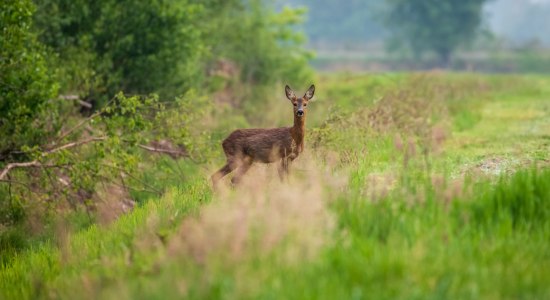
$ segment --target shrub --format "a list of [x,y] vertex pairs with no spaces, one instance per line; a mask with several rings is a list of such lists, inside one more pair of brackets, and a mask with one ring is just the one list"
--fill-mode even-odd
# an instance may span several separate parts
[[25,145],[34,145],[39,143],[52,132],[51,127],[56,125],[50,122],[49,118],[55,117],[55,113],[47,117],[43,115],[45,110],[50,108],[48,100],[56,93],[56,86],[52,84],[49,71],[46,67],[45,58],[45,52],[42,46],[37,42],[36,37],[31,31],[34,6],[31,1],[19,0],[3,2],[0,6],[0,24],[2,24],[2,32],[0,36],[0,84],[0,164],[11,156],[13,151],[18,150]]
[[119,1],[110,0],[92,1],[37,0],[38,10],[35,17],[41,41],[59,54],[60,73],[64,75],[64,90],[80,93],[92,100],[103,102],[120,90],[133,94],[145,94],[156,91],[165,96],[172,97],[181,93],[191,86],[196,77],[196,63],[203,47],[200,37],[202,31],[194,25],[202,13],[202,7],[185,0],[177,1],[157,1],[147,2],[131,0]]

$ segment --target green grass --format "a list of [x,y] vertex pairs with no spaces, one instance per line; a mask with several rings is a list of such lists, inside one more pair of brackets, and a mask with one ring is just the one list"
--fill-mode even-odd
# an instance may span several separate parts
[[141,252],[136,249],[135,241],[143,234],[155,234],[160,240],[174,229],[174,224],[197,209],[202,203],[209,201],[211,192],[205,181],[194,181],[169,191],[162,198],[150,201],[118,219],[115,223],[107,227],[93,225],[71,235],[70,241],[63,241],[61,235],[54,240],[35,246],[15,256],[11,263],[3,265],[0,277],[2,296],[9,299],[68,296],[66,295],[79,296],[83,287],[71,285],[76,281],[80,281],[82,274],[89,274],[93,278],[100,278],[103,283],[115,282],[120,278],[143,275],[150,271],[157,256],[148,251]]
[[[207,163],[173,162],[161,159],[158,165],[142,174],[143,179],[158,188],[169,187],[161,198],[133,192],[140,205],[108,226],[84,223],[74,228],[62,223],[52,225],[51,233],[36,241],[24,242],[15,233],[12,241],[25,244],[2,256],[0,271],[0,299],[73,298],[160,299],[172,298],[359,299],[365,298],[414,299],[512,298],[541,299],[550,298],[550,171],[548,167],[550,160],[550,78],[539,76],[485,76],[470,74],[428,74],[352,75],[323,75],[318,82],[318,101],[311,105],[307,154],[296,161],[296,172],[288,184],[278,184],[268,171],[249,175],[255,180],[241,189],[213,196],[206,178],[217,167]],[[169,178],[169,171],[182,174],[177,178]],[[212,157],[213,162],[221,162],[221,157]]]
[[480,298],[548,298],[550,291],[546,285],[550,263],[550,223],[548,219],[550,212],[550,171],[520,171],[510,178],[502,179],[495,187],[488,182],[478,184],[472,196],[467,198],[458,197],[450,199],[448,203],[438,197],[433,186],[426,186],[427,191],[420,199],[426,202],[411,204],[406,200],[416,193],[408,189],[383,198],[374,203],[359,196],[342,199],[334,210],[338,213],[340,235],[318,260],[306,266],[296,266],[278,275],[272,282],[281,281],[278,288],[268,288],[266,293],[294,299],[313,298],[329,299],[340,298]]

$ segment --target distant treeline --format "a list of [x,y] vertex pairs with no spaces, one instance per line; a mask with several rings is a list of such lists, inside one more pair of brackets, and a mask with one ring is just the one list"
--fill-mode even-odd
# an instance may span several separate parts
[[483,6],[488,0],[466,0],[462,1],[446,0],[413,0],[357,1],[343,2],[332,0],[315,1],[311,0],[294,0],[294,4],[302,4],[310,7],[309,16],[305,28],[313,42],[319,44],[334,44],[328,48],[344,48],[339,43],[346,45],[363,44],[384,38],[388,50],[421,59],[424,55],[435,54],[441,66],[448,66],[453,53],[460,48],[472,44],[480,30],[482,24]]
[[[281,5],[300,6],[308,6],[308,13],[307,20],[304,25],[304,29],[312,43],[326,45],[332,43],[343,43],[347,45],[382,41],[388,34],[387,30],[384,25],[379,22],[383,19],[382,12],[384,5],[395,1],[387,0],[381,1],[373,0],[351,1],[325,0],[280,0]],[[511,0],[493,0],[486,3],[483,10],[484,26],[495,34],[498,38],[506,41],[516,46],[528,43],[540,43],[550,47],[550,37],[543,28],[550,28],[550,18],[546,17],[550,14],[550,2],[546,1],[528,0],[523,1]],[[422,2],[426,3],[430,1],[409,1],[412,6]]]
[[323,69],[338,69],[353,61],[351,68],[361,70],[389,70],[445,68],[488,71],[493,72],[549,72],[546,49],[550,44],[550,38],[543,29],[550,27],[550,18],[546,17],[550,11],[550,2],[541,1],[489,0],[382,0],[347,1],[327,0],[281,0],[280,4],[295,7],[304,6],[308,8],[307,19],[303,27],[309,39],[310,47],[319,51],[320,55],[314,61],[315,67]]

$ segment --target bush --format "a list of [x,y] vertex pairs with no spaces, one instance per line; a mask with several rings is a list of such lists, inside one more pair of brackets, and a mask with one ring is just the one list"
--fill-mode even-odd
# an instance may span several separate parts
[[[47,101],[55,95],[56,87],[50,79],[50,73],[46,67],[44,48],[36,41],[36,37],[31,31],[34,6],[31,1],[19,0],[17,1],[4,1],[0,6],[0,24],[2,24],[2,32],[0,38],[0,86],[0,168],[2,162],[10,158],[15,150],[19,150],[24,145],[32,146],[40,143],[53,131],[51,126],[55,126],[46,117],[41,115],[51,104]],[[48,117],[54,117],[55,113]]]
[[64,89],[73,92],[81,93],[93,100],[102,102],[121,90],[133,94],[145,94],[155,91],[163,96],[172,97],[181,93],[191,86],[196,79],[197,73],[194,69],[203,47],[200,38],[201,30],[195,26],[196,20],[202,16],[202,7],[185,0],[177,1],[157,1],[147,2],[131,0],[119,1],[110,0],[92,1],[37,0],[38,10],[35,17],[41,41],[59,54],[59,65],[65,81]]
[[306,63],[312,54],[302,48],[305,39],[302,33],[296,32],[294,27],[303,21],[305,10],[284,8],[276,14],[273,8],[269,6],[269,2],[258,0],[251,0],[238,3],[229,8],[218,10],[211,7],[209,11],[214,14],[214,19],[210,24],[216,26],[209,36],[213,56],[224,57],[236,62],[241,67],[241,80],[246,83],[259,84],[268,84],[282,80],[289,83],[294,83],[305,86],[312,77]]
[[[111,198],[117,202],[112,205],[118,209],[122,206],[133,206],[134,200],[129,193],[136,191],[138,196],[143,198],[143,193],[150,195],[160,195],[165,186],[162,181],[149,183],[143,178],[156,170],[155,157],[146,153],[167,154],[174,158],[189,157],[200,158],[200,154],[193,146],[201,143],[200,136],[189,130],[189,123],[199,119],[209,106],[204,103],[204,99],[190,94],[180,97],[168,107],[159,101],[158,96],[141,97],[137,96],[127,97],[119,93],[114,100],[88,118],[79,120],[75,123],[68,121],[64,131],[46,144],[24,148],[26,160],[21,166],[14,163],[2,165],[0,169],[0,226],[11,226],[25,222],[30,213],[37,212],[38,216],[34,222],[48,221],[51,211],[55,211],[55,216],[62,215],[66,212],[84,210],[93,218],[94,213]],[[65,114],[64,119],[70,120]]]

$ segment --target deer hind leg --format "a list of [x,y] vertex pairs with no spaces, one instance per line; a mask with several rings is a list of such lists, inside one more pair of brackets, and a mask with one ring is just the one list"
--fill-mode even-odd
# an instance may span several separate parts
[[249,170],[253,163],[253,160],[249,157],[247,157],[242,160],[240,165],[236,172],[235,176],[231,179],[231,184],[232,182],[233,186],[237,186],[240,182],[242,178],[243,175]]
[[211,176],[211,178],[214,188],[218,187],[217,186],[217,182],[222,178],[236,169],[238,165],[237,164],[234,160],[228,160],[226,164],[224,166]]

